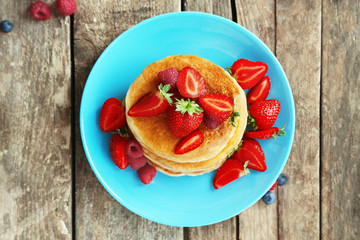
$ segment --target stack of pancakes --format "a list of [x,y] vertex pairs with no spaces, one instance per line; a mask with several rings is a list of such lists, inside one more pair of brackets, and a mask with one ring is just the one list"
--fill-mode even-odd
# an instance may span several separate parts
[[143,148],[144,154],[148,159],[149,164],[153,165],[156,169],[168,175],[173,176],[189,175],[194,176],[204,174],[220,167],[227,158],[230,153],[235,149],[241,140],[247,123],[247,107],[245,94],[236,81],[229,73],[219,66],[205,59],[191,55],[176,55],[167,57],[152,64],[146,67],[143,71],[132,84],[127,93],[125,101],[126,105],[126,112],[143,96],[148,93],[156,91],[159,84],[157,74],[161,71],[174,67],[179,71],[185,67],[189,66],[197,70],[203,77],[206,83],[208,89],[206,94],[215,93],[226,95],[234,99],[234,112],[239,112],[240,116],[235,118],[235,127],[229,123],[230,119],[227,120],[214,130],[209,130],[203,123],[198,127],[204,133],[204,142],[197,149],[181,155],[177,155],[173,152],[180,139],[172,135],[168,126],[166,112],[160,115],[149,117],[131,117],[126,115],[128,125],[135,138],[139,141]]

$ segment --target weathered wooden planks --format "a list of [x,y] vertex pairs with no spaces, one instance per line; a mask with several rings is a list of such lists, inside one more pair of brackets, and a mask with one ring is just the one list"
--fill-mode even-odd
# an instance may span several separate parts
[[[249,30],[257,36],[275,53],[275,1],[258,1],[250,0],[252,1],[236,0],[236,11],[238,23]],[[278,238],[277,209],[277,201],[273,204],[269,206],[265,204],[260,200],[254,205],[242,213],[239,217],[239,239],[276,239]]]
[[[188,231],[188,235],[189,239],[214,239],[218,240],[223,239],[236,239],[237,226],[236,225],[236,217],[223,222],[211,225],[202,227],[190,228],[186,228],[185,231]],[[198,11],[210,13],[218,15],[232,20],[231,3],[229,0],[215,1],[210,0],[198,1],[191,1],[187,0],[184,10],[189,11]]]
[[321,208],[322,228],[321,235],[322,239],[360,239],[360,190],[359,186],[360,178],[360,103],[360,40],[359,36],[360,28],[360,1],[348,1],[323,1],[322,74],[322,103],[321,111],[322,121],[321,164],[322,168],[321,175]]
[[128,1],[124,0],[118,1],[78,1],[79,7],[74,17],[74,23],[75,74],[76,78],[75,83],[75,104],[77,120],[76,125],[76,213],[76,239],[183,239],[183,228],[170,227],[152,222],[136,215],[126,209],[110,196],[97,180],[88,163],[83,151],[78,127],[79,125],[78,119],[81,94],[88,75],[93,65],[97,58],[109,43],[125,30],[143,20],[152,16],[171,11],[180,11],[181,6],[179,1]]
[[320,99],[321,33],[321,1],[276,1],[276,53],[288,77],[294,96],[296,111],[296,129],[294,142],[291,154],[284,171],[289,177],[288,184],[284,187],[278,188],[278,197],[279,239],[319,239],[320,233],[320,211],[319,207],[320,199],[319,173],[320,121],[319,107]]
[[14,28],[12,32],[7,34],[0,32],[0,136],[0,239],[71,239],[72,232],[71,211],[72,200],[71,195],[71,98],[70,92],[71,84],[70,31],[69,18],[60,16],[53,12],[52,18],[44,23],[32,19],[28,10],[31,5],[30,1],[0,1],[1,20],[8,19],[14,23]]

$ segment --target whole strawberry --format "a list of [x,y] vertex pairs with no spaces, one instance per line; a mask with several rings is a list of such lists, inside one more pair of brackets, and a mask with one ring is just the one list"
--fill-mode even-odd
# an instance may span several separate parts
[[73,14],[76,10],[76,0],[57,0],[56,3],[57,8],[59,12],[61,15],[66,16]]
[[202,121],[203,117],[203,111],[199,105],[195,103],[195,101],[181,99],[177,101],[174,105],[169,108],[167,112],[168,125],[171,133],[175,136],[181,138],[186,136],[193,131],[198,128]]
[[259,130],[263,130],[271,128],[275,122],[280,111],[280,103],[278,100],[274,99],[269,99],[271,100],[263,100],[257,101],[250,106],[249,111],[249,112],[251,116],[254,120],[256,125]]

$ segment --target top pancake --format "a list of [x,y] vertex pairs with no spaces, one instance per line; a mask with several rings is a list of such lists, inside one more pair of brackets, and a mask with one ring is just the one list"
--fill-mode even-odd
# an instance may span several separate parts
[[[168,126],[166,113],[160,115],[149,117],[131,117],[126,115],[128,125],[132,133],[139,142],[153,153],[160,157],[173,161],[182,163],[185,162],[197,162],[207,160],[215,157],[227,144],[234,133],[236,128],[229,124],[229,120],[226,121],[213,131],[201,124],[199,128],[204,134],[204,141],[201,146],[194,150],[181,155],[174,154],[174,149],[180,139],[172,135]],[[247,107],[243,97],[236,97],[244,94],[243,91],[234,79],[230,75],[229,73],[219,66],[205,59],[191,55],[176,55],[167,57],[147,66],[143,71],[131,85],[127,93],[125,101],[126,105],[126,112],[143,96],[148,93],[156,91],[160,82],[157,78],[158,73],[169,68],[174,67],[179,71],[185,67],[189,66],[195,69],[201,74],[205,81],[208,89],[206,94],[213,93],[217,93],[227,95],[235,100],[235,112]],[[240,120],[240,118],[235,118],[235,126]]]

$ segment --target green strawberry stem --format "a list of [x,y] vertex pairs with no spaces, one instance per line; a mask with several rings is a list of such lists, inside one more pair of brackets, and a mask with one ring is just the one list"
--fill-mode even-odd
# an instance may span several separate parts
[[186,100],[182,99],[181,100],[177,99],[176,100],[175,104],[176,106],[176,111],[178,111],[182,113],[183,114],[187,113],[192,116],[193,113],[198,114],[201,112],[203,112],[203,110],[196,102],[189,99]]
[[173,101],[171,98],[171,96],[174,94],[172,93],[168,93],[168,91],[169,91],[171,87],[170,84],[167,84],[164,86],[160,83],[158,87],[159,90],[162,97],[163,97],[168,101],[169,105],[172,105]]
[[273,139],[276,139],[276,137],[281,136],[282,136],[286,135],[286,131],[285,133],[284,129],[286,125],[284,125],[278,132],[273,134],[274,135],[271,135]]
[[114,131],[113,134],[118,134],[123,137],[125,138],[129,138],[132,135],[130,130],[129,129],[127,123],[125,126],[121,128]]
[[250,171],[247,167],[247,166],[249,162],[250,161],[246,161],[244,165],[244,170],[243,171],[244,175],[246,175],[250,174]]
[[256,130],[257,130],[258,127],[257,126],[255,122],[255,120],[250,114],[249,112],[248,115],[248,120],[247,124],[253,127],[255,131]]
[[231,67],[227,67],[225,68],[230,74],[231,76],[232,74],[232,72]]

